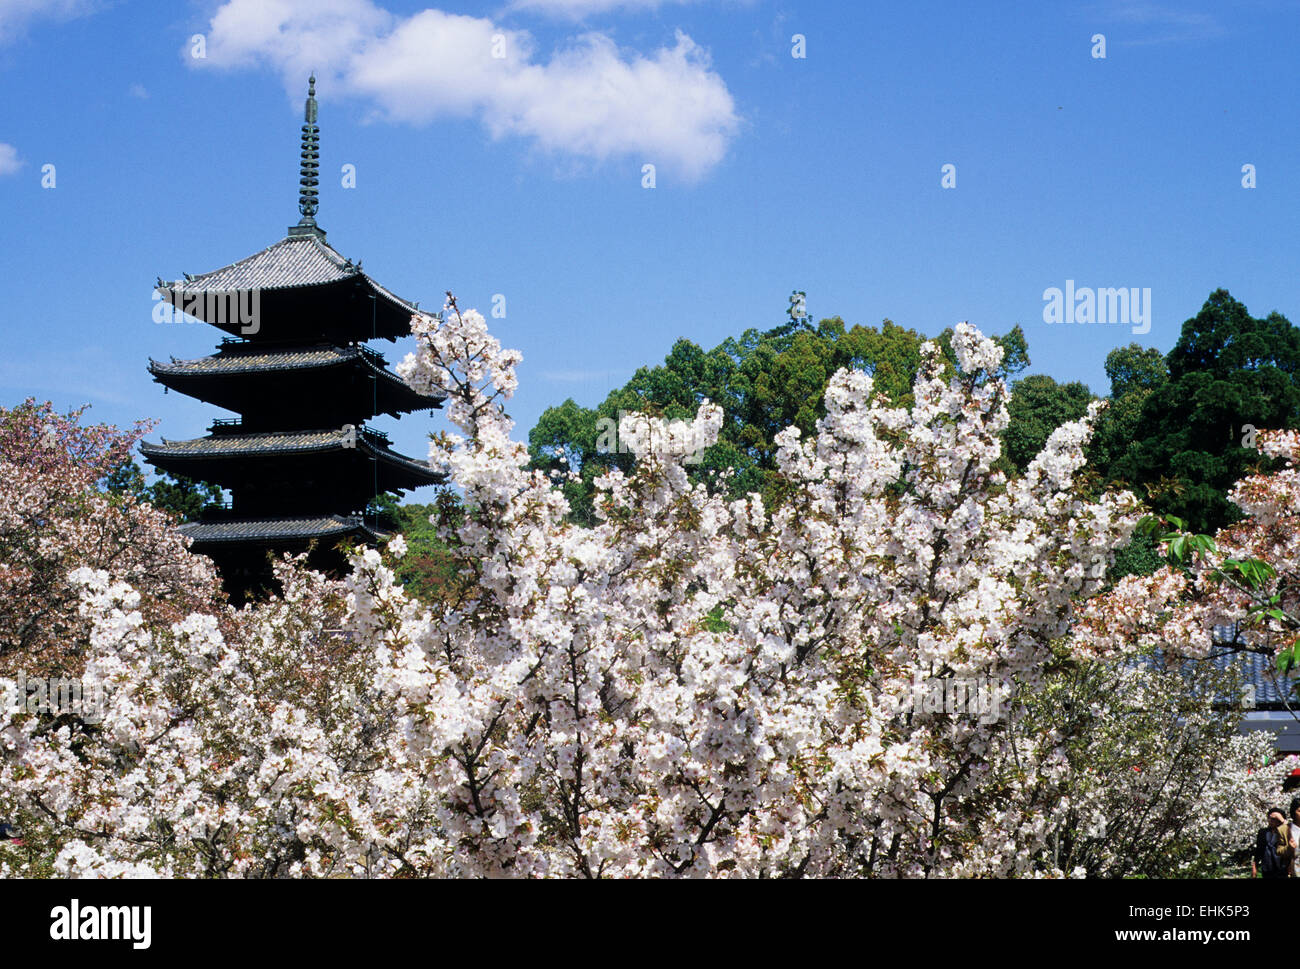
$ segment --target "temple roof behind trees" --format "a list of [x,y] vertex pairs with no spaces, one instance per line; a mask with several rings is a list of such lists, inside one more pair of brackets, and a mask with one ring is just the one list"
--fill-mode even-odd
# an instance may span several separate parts
[[275,542],[310,541],[316,539],[344,537],[354,535],[376,542],[388,536],[388,533],[372,527],[356,516],[329,515],[312,517],[236,519],[225,521],[192,522],[179,526],[179,531],[198,545],[203,545],[257,541]]
[[1229,624],[1213,628],[1214,644],[1206,658],[1197,660],[1168,657],[1161,651],[1131,660],[1135,664],[1159,667],[1171,661],[1188,675],[1197,664],[1209,664],[1225,674],[1232,673],[1238,678],[1239,688],[1213,697],[1213,706],[1219,710],[1239,712],[1241,717],[1238,728],[1243,734],[1266,730],[1273,735],[1276,749],[1285,754],[1300,752],[1300,698],[1294,690],[1300,682],[1300,671],[1294,670],[1286,674],[1278,672],[1274,654],[1254,651],[1246,633]]
[[1215,648],[1211,654],[1212,661],[1222,669],[1237,668],[1244,682],[1251,685],[1254,690],[1254,701],[1257,708],[1284,708],[1288,706],[1300,710],[1300,698],[1294,690],[1300,683],[1300,670],[1293,670],[1284,674],[1277,671],[1275,655],[1248,650],[1238,651],[1231,648],[1237,640],[1238,630],[1232,626],[1217,626],[1214,630]]
[[[1235,673],[1241,684],[1252,688],[1251,701],[1256,709],[1285,709],[1289,706],[1300,712],[1300,698],[1294,690],[1300,683],[1300,669],[1282,673],[1277,670],[1274,654],[1257,651],[1245,639],[1235,640],[1232,626],[1216,626],[1213,631],[1214,644],[1205,658],[1194,659],[1168,654],[1161,650],[1134,658],[1131,663],[1152,668],[1179,667],[1187,674],[1206,663],[1225,673]],[[1235,708],[1243,705],[1243,697],[1234,691],[1214,698],[1214,705],[1225,708]]]

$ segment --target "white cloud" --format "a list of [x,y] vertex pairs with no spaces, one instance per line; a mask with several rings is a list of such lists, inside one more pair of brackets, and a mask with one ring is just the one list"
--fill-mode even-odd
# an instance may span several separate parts
[[87,14],[99,5],[97,0],[0,0],[0,46],[17,38],[31,22],[38,19],[55,20],[66,20]]
[[148,99],[150,95],[147,89],[141,84],[137,82],[130,85],[128,90],[128,94],[133,97],[139,99]]
[[509,8],[515,10],[534,11],[548,15],[578,19],[591,14],[598,14],[618,10],[649,10],[656,9],[666,3],[692,3],[698,0],[511,0]]
[[[622,157],[678,173],[685,179],[697,179],[722,160],[739,124],[732,96],[722,78],[710,68],[707,53],[680,31],[673,44],[646,54],[622,50],[604,33],[585,33],[543,60],[530,33],[499,28],[491,20],[429,9],[401,19],[365,0],[230,0],[215,14],[207,38],[207,60],[191,61],[197,66],[240,67],[268,64],[280,71],[290,92],[299,95],[308,72],[316,71],[322,96],[362,96],[390,121],[424,124],[445,117],[477,117],[495,138],[521,137],[551,154],[596,161]],[[493,57],[494,43],[505,57]]]
[[1108,7],[1102,8],[1105,15],[1134,27],[1139,33],[1122,39],[1121,43],[1130,46],[1143,46],[1206,40],[1222,35],[1225,30],[1214,16],[1207,13],[1139,0],[1115,0]]
[[21,168],[23,163],[18,157],[17,150],[11,145],[4,143],[0,143],[0,176],[3,176],[15,173]]

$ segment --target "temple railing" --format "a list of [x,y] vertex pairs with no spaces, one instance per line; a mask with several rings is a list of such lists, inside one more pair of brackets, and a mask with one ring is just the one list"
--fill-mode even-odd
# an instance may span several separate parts
[[366,346],[358,344],[357,347],[363,357],[369,360],[382,369],[387,367],[387,361],[380,353]]
[[[211,434],[219,436],[232,436],[241,434],[272,433],[271,429],[255,430],[248,427],[241,418],[234,419],[215,419],[208,429]],[[391,439],[387,433],[367,425],[363,424],[355,427],[355,431],[377,445],[386,448],[391,448]]]
[[391,442],[387,433],[368,426],[364,424],[360,429],[361,433],[379,443],[386,448],[391,446]]

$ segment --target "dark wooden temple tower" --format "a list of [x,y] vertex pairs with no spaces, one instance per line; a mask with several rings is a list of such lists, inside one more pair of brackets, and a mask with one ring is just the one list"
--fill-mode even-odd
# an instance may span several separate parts
[[195,360],[149,361],[153,379],[176,391],[240,414],[238,420],[218,419],[204,438],[141,444],[144,457],[158,469],[219,485],[232,493],[229,508],[208,508],[201,520],[181,526],[196,552],[213,557],[235,601],[270,585],[269,553],[311,551],[313,566],[335,572],[343,566],[340,542],[373,543],[384,535],[367,511],[377,494],[396,493],[442,480],[426,463],[394,452],[385,435],[364,425],[370,417],[441,407],[442,398],[419,395],[387,367],[384,357],[364,345],[369,340],[408,336],[415,305],[396,297],[326,243],[326,233],[316,225],[319,136],[313,76],[310,83],[302,135],[300,219],[284,239],[254,255],[212,272],[157,285],[160,295],[175,308],[231,334],[213,355]]

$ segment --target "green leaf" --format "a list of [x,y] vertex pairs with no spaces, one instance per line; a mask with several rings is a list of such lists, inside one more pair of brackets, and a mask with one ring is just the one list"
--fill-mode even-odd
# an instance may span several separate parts
[[1161,521],[1154,515],[1146,515],[1140,519],[1135,528],[1135,534],[1153,536],[1159,533],[1161,529]]
[[1186,536],[1180,535],[1169,542],[1169,555],[1171,561],[1181,563],[1184,558],[1186,543]]

